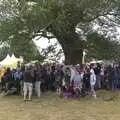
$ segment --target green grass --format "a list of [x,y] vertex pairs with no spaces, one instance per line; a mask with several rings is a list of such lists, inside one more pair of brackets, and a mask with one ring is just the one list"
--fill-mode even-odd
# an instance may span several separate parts
[[88,98],[77,100],[64,100],[63,98],[59,98],[58,96],[53,93],[44,93],[44,95],[42,95],[40,99],[34,98],[33,97],[33,101],[25,103],[22,97],[14,96],[0,96],[0,120],[120,120],[120,96],[119,92],[115,93],[106,91],[101,91],[97,92],[97,94],[98,97],[97,100],[89,99]]

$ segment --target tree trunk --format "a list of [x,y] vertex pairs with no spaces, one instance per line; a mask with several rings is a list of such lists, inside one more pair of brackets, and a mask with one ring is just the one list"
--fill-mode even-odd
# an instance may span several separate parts
[[[63,39],[58,39],[58,40],[62,47],[65,57],[65,64],[70,65],[82,64],[83,49],[82,44],[82,40],[81,42],[78,35],[76,36],[72,36],[74,35],[72,33],[70,37],[69,35],[69,38],[66,38],[66,37]],[[76,35],[76,33],[74,34]]]
[[64,51],[65,57],[65,64],[71,65],[82,64],[82,50],[77,50],[73,51],[69,51],[69,53],[65,52]]
[[52,26],[51,33],[53,33],[55,35],[63,50],[65,57],[65,64],[69,65],[73,65],[80,64],[82,63],[83,47],[83,43],[80,39],[78,34],[74,31],[74,28],[73,30],[69,29],[68,28],[68,32],[67,30],[60,31],[54,26],[53,28]]

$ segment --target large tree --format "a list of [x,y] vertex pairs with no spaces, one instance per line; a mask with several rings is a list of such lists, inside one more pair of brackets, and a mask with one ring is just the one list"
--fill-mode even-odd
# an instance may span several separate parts
[[[15,24],[17,26],[14,29],[11,27],[5,31],[4,32],[5,34],[7,31],[7,35],[3,35],[3,31],[1,28],[0,34],[1,40],[5,41],[11,39],[13,39],[11,43],[16,42],[21,39],[27,43],[37,36],[41,36],[46,37],[50,39],[54,37],[58,40],[62,47],[65,57],[66,64],[74,64],[81,63],[82,57],[82,53],[84,49],[87,49],[88,44],[94,43],[96,44],[97,39],[93,41],[87,39],[87,36],[90,30],[91,32],[93,28],[93,23],[100,20],[101,24],[103,21],[103,16],[108,18],[110,19],[112,18],[107,16],[110,15],[116,15],[116,11],[118,10],[118,4],[116,4],[117,0],[77,0],[66,0],[21,0],[16,3],[12,2],[14,8],[11,11],[3,9],[1,15],[4,19],[3,19],[6,25],[6,20],[9,21],[10,25],[12,22],[14,27]],[[78,27],[81,32],[80,31],[79,35],[76,29]],[[108,45],[110,44],[106,44],[107,47],[112,47]],[[8,7],[9,9],[9,6],[12,4],[8,4]],[[18,39],[18,36],[20,36],[20,39]],[[11,44],[12,47],[15,44]],[[48,32],[51,33],[49,36]],[[105,40],[104,38],[103,45]],[[4,26],[3,22],[2,25]]]
[[[48,30],[54,34],[55,35],[62,46],[65,56],[67,65],[68,64],[74,64],[81,63],[82,57],[83,49],[86,49],[86,45],[90,44],[93,42],[91,41],[87,42],[83,41],[86,39],[83,38],[87,36],[87,34],[86,34],[79,36],[76,32],[76,28],[79,27],[84,33],[86,32],[86,33],[91,30],[92,32],[92,27],[88,27],[91,23],[98,19],[100,19],[101,16],[106,16],[113,13],[110,12],[114,11],[114,8],[117,8],[116,4],[114,0],[107,0],[103,1],[95,0],[75,0],[73,3],[73,0],[61,0],[63,1],[58,3],[55,1],[51,2],[52,5],[50,5],[51,7],[49,8],[52,13],[54,16],[54,20],[48,28]],[[108,45],[110,44],[106,44],[106,47],[112,47]],[[102,44],[106,43],[105,38]],[[95,40],[94,38],[94,42],[97,43],[97,39]],[[97,45],[101,45],[99,43],[99,41]],[[82,24],[84,27],[82,29]],[[86,29],[85,28],[88,28],[87,32]],[[88,41],[87,37],[86,40],[86,41]],[[96,46],[91,46],[94,47]]]

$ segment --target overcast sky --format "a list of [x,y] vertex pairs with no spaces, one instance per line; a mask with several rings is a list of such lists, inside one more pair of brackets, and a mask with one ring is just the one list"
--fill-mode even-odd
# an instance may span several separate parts
[[[54,45],[57,41],[57,47],[56,51],[59,51],[61,48],[61,46],[57,40],[55,39],[50,40],[50,43],[49,40],[45,38],[41,38],[41,39],[36,41],[35,39],[34,41],[36,44],[40,49],[44,49],[51,45]],[[64,56],[64,54],[59,61],[60,63],[65,59]],[[53,55],[49,54],[52,56],[55,56]]]

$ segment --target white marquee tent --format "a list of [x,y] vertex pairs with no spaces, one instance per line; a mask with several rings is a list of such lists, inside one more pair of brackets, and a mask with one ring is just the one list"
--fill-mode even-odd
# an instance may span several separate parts
[[13,53],[10,59],[10,63],[12,63],[10,64],[18,62],[19,60],[19,62],[23,62],[23,59],[21,58],[16,58],[14,54]]
[[23,60],[22,58],[16,58],[14,54],[12,54],[11,58],[9,54],[7,54],[6,58],[0,62],[0,65],[3,66],[16,66],[18,62],[21,62],[22,64]]
[[9,54],[7,54],[6,58],[0,62],[0,65],[10,65],[10,62],[11,58]]

